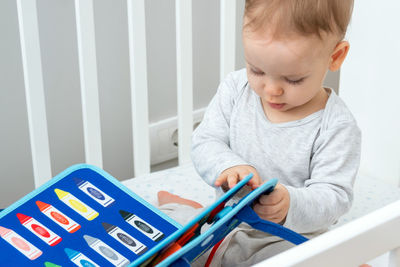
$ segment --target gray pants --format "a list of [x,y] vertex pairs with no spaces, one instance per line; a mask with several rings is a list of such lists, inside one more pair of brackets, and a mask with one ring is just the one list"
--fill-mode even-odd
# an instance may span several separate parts
[[[214,256],[210,266],[214,267],[219,266],[249,266],[253,265],[288,249],[296,245],[278,237],[270,235],[252,228],[246,224],[242,224],[226,236],[224,240],[219,247]],[[211,251],[210,250],[193,263],[192,266],[204,266]]]
[[[221,266],[251,266],[266,259],[295,246],[295,245],[276,236],[273,236],[255,229],[243,223],[229,233],[219,247],[213,258],[211,265],[212,267]],[[197,209],[184,205],[170,203],[159,207],[161,211],[162,211],[175,220],[183,225],[187,223],[203,209]],[[193,261],[192,266],[197,267],[203,267],[205,264],[211,251],[211,249],[194,262]],[[317,235],[307,235],[308,239]]]

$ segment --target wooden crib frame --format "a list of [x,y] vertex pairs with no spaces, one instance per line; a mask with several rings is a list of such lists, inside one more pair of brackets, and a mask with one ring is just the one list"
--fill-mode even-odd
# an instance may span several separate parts
[[[354,266],[390,251],[390,266],[400,266],[400,202],[396,202],[364,217],[360,218],[310,241],[259,264],[259,266]],[[17,0],[18,15],[29,126],[35,186],[38,187],[52,177],[43,83],[43,79],[38,27],[36,0]],[[144,0],[127,0],[127,12],[128,18],[133,139],[134,168],[134,176],[150,173],[150,150],[147,90],[145,17]],[[86,163],[102,167],[102,153],[100,119],[94,31],[93,0],[75,0],[75,4],[80,75]],[[179,145],[179,164],[190,161],[190,142],[193,122],[192,113],[193,82],[192,59],[192,0],[176,0],[176,28],[177,74]],[[224,76],[235,69],[235,31],[237,1],[221,0],[220,78]]]

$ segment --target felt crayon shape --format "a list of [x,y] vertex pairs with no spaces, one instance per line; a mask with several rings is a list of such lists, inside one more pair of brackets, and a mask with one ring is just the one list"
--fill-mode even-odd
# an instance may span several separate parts
[[105,207],[107,207],[115,203],[115,200],[111,197],[95,186],[89,182],[85,180],[78,178],[74,177],[76,178],[73,178],[74,182],[77,184],[78,188],[93,199],[100,204]]
[[50,262],[46,262],[44,263],[45,267],[63,267],[61,266]]
[[0,226],[0,236],[12,246],[15,248],[29,259],[31,260],[35,260],[37,258],[42,255],[42,251],[37,248],[18,234],[12,230],[4,227]]
[[55,189],[55,192],[60,200],[64,202],[64,203],[75,211],[86,219],[90,221],[96,218],[99,214],[99,213],[81,201],[73,195],[70,193],[59,189]]
[[45,203],[41,201],[36,201],[36,204],[41,212],[64,229],[70,233],[74,233],[82,227],[80,225],[66,215],[61,212],[53,206],[49,204]]
[[112,264],[115,266],[121,267],[126,266],[131,262],[112,248],[99,239],[88,235],[84,235],[83,237],[90,247],[105,258],[106,259]]
[[147,236],[152,240],[157,242],[161,240],[164,236],[164,234],[153,226],[152,226],[147,222],[142,219],[136,215],[132,213],[122,210],[119,211],[120,214],[126,222]]
[[140,255],[147,251],[147,247],[143,244],[131,236],[120,228],[114,225],[113,225],[103,222],[102,224],[107,233],[133,252],[138,255]]
[[82,253],[69,248],[65,248],[64,250],[70,260],[78,266],[85,267],[101,267],[95,263]]
[[17,213],[17,216],[21,224],[24,226],[43,241],[47,244],[51,246],[54,246],[61,242],[62,238],[53,232],[35,219],[29,216],[25,215],[21,213]]

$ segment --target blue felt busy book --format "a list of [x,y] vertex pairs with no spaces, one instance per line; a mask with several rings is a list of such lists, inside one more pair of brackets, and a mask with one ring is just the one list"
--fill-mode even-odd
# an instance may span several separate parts
[[[241,181],[213,204],[205,209],[185,226],[179,224],[124,186],[109,174],[98,168],[84,163],[69,168],[0,213],[0,266],[86,266],[186,266],[215,245],[240,223],[245,222],[257,229],[279,236],[298,245],[307,239],[277,224],[262,220],[252,211],[251,204],[262,194],[267,194],[273,190],[278,180],[272,179],[251,192],[231,207],[225,204],[252,178],[252,174]],[[211,224],[206,231],[200,232],[204,224]]]

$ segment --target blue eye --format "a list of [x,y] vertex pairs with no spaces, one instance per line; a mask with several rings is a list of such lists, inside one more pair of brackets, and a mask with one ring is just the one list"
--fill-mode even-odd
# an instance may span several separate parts
[[286,82],[290,83],[288,84],[296,85],[301,84],[304,80],[304,78],[303,78],[296,80],[292,80],[285,78]]

